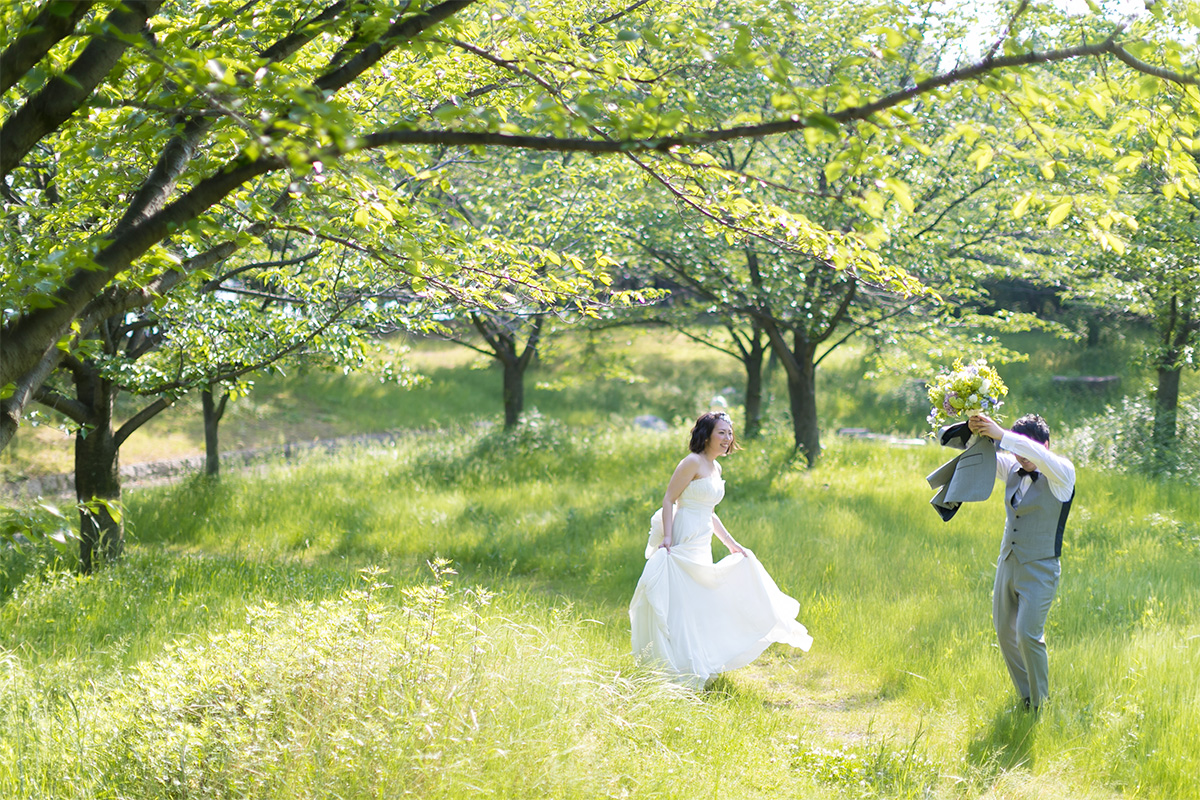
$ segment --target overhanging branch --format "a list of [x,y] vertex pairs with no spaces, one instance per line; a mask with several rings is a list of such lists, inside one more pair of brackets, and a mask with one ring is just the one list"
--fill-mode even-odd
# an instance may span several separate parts
[[114,441],[116,448],[120,447],[128,436],[159,413],[172,405],[173,401],[160,397],[148,406],[142,409],[122,425],[114,434]]
[[391,145],[439,145],[501,147],[546,151],[615,154],[657,151],[668,152],[676,148],[701,146],[726,141],[767,137],[797,132],[812,127],[839,126],[866,119],[947,86],[1015,68],[1060,62],[1080,58],[1112,55],[1135,70],[1175,83],[1200,86],[1200,78],[1154,66],[1135,58],[1111,39],[1098,43],[1047,51],[1038,51],[985,60],[933,76],[911,86],[885,95],[871,102],[821,116],[794,116],[785,120],[715,129],[690,134],[642,139],[609,140],[512,134],[477,131],[423,130],[407,128],[380,131],[360,137],[349,150],[365,150]]

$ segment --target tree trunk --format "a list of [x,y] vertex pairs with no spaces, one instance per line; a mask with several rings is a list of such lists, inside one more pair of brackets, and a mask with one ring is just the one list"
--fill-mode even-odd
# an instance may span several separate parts
[[511,358],[513,359],[501,359],[503,366],[503,396],[505,415],[505,429],[510,430],[517,425],[524,408],[524,373],[529,361],[524,359]]
[[1170,472],[1177,464],[1177,416],[1181,373],[1180,369],[1159,368],[1157,372],[1158,377],[1152,438],[1153,442],[1154,465],[1156,472]]
[[0,450],[6,448],[14,436],[19,426],[15,414],[15,410],[11,413],[8,407],[0,405]]
[[763,349],[757,340],[753,342],[754,348],[743,361],[746,372],[746,381],[744,415],[744,429],[743,434],[746,439],[754,439],[758,437],[761,431],[761,423],[763,399],[763,380],[764,376],[763,363]]
[[83,573],[91,573],[98,558],[108,562],[119,558],[123,551],[123,521],[119,514],[116,518],[105,505],[91,504],[93,500],[102,500],[116,505],[121,502],[121,484],[119,470],[119,447],[113,428],[113,413],[116,390],[109,381],[93,376],[76,380],[79,400],[88,405],[93,413],[92,425],[82,427],[76,435],[75,448],[75,482],[78,501],[92,505],[80,511],[80,568]]
[[473,312],[471,316],[472,323],[491,349],[492,354],[503,366],[503,400],[505,412],[505,430],[511,430],[518,424],[524,409],[524,375],[529,365],[536,356],[544,319],[541,314],[535,315],[523,350],[520,354],[515,330],[521,326],[508,320],[495,320]]
[[219,477],[220,467],[220,454],[218,440],[218,433],[219,423],[222,418],[229,395],[227,391],[222,397],[219,403],[214,403],[212,387],[207,385],[202,391],[202,401],[205,441],[205,474],[210,477]]
[[1093,348],[1099,346],[1102,328],[1100,315],[1094,311],[1090,313],[1085,316],[1086,323],[1087,337],[1086,341],[1088,348]]
[[821,452],[816,401],[815,376],[816,366],[815,347],[801,331],[792,330],[793,346],[789,347],[783,331],[771,319],[761,320],[770,339],[772,353],[777,356],[785,371],[793,425],[794,445],[797,452],[803,453],[810,468],[815,466]]
[[804,455],[809,467],[815,466],[821,451],[816,402],[815,375],[815,366],[810,356],[797,359],[799,368],[795,373],[789,370],[788,377],[788,387],[793,426],[795,448]]

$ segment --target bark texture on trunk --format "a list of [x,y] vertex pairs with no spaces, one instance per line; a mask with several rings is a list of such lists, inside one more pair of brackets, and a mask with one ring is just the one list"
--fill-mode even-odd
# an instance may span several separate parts
[[121,485],[119,469],[119,443],[113,429],[113,414],[116,391],[111,382],[95,375],[77,375],[76,383],[79,400],[90,407],[92,414],[91,424],[82,427],[75,436],[75,478],[77,499],[86,506],[80,510],[80,569],[89,574],[99,561],[112,561],[122,556],[124,541],[123,517],[115,515],[104,505],[92,501],[99,500],[116,505],[121,501]]
[[802,359],[797,362],[800,369],[793,374],[790,370],[788,376],[788,384],[794,439],[797,450],[804,455],[809,467],[815,466],[821,453],[820,437],[816,402],[815,367],[811,359]]
[[505,429],[512,429],[518,424],[524,408],[524,373],[528,362],[518,358],[502,359],[503,369],[503,395],[505,418]]
[[1152,437],[1155,469],[1160,472],[1169,472],[1177,466],[1177,421],[1181,373],[1180,369],[1168,369],[1160,368],[1157,372],[1157,391],[1155,396],[1154,419]]
[[748,439],[755,439],[760,435],[764,389],[763,388],[763,357],[761,349],[756,358],[752,356],[743,361],[746,371],[746,381],[744,415],[744,436]]
[[219,403],[214,401],[212,387],[210,386],[202,390],[201,396],[202,402],[205,442],[205,475],[212,477],[219,477],[220,472],[219,427],[229,396],[228,392],[223,394]]

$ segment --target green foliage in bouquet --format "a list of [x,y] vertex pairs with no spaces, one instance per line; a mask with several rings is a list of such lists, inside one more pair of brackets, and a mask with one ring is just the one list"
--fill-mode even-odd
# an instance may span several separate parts
[[1008,390],[996,370],[987,364],[986,360],[978,359],[967,365],[963,364],[962,359],[955,359],[952,372],[943,372],[936,376],[927,388],[932,408],[927,418],[934,430],[978,412],[998,417],[998,411]]

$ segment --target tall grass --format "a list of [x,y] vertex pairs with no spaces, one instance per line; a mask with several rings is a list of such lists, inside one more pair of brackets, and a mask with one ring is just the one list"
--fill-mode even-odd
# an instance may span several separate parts
[[[219,430],[223,451],[382,431],[479,428],[502,420],[501,373],[492,361],[458,346],[433,341],[396,339],[379,343],[374,362],[407,365],[424,378],[403,386],[380,379],[377,368],[349,374],[305,370],[257,378],[253,393],[230,404]],[[567,334],[554,339],[527,375],[526,408],[574,428],[625,427],[638,415],[653,415],[676,425],[695,418],[718,392],[726,397],[736,418],[744,389],[744,374],[737,360],[678,334],[632,329],[590,334]],[[1124,397],[1144,399],[1154,380],[1142,361],[1146,332],[1115,328],[1098,348],[1069,344],[1038,333],[1005,336],[1006,345],[1029,354],[1029,361],[998,368],[1011,390],[1006,415],[1044,412],[1058,436],[1080,430],[1084,435],[1074,455],[1112,466],[1121,464],[1114,440],[1140,435],[1146,413],[1129,411],[1120,431],[1110,431],[1104,423],[1122,410]],[[817,374],[818,409],[825,443],[842,427],[857,427],[905,436],[924,434],[928,403],[922,379],[904,375],[867,376],[866,347],[851,343],[823,360]],[[198,397],[186,397],[131,436],[122,447],[123,464],[203,453],[204,437]],[[45,426],[23,429],[0,455],[0,477],[70,470],[72,438]],[[777,363],[767,367],[767,430],[788,430],[786,379]],[[1182,378],[1183,415],[1200,413],[1200,373],[1188,372]],[[1053,381],[1055,375],[1116,375],[1120,383],[1098,390]],[[118,417],[131,416],[140,406],[123,397]],[[1189,442],[1191,461],[1200,462],[1199,432]],[[716,341],[723,335],[716,329],[710,335]]]
[[[767,435],[727,461],[722,520],[800,603],[816,644],[808,655],[777,648],[698,695],[667,684],[629,656],[627,604],[644,562],[642,536],[685,440],[687,422],[719,391],[736,403],[741,377],[735,361],[682,340],[610,333],[605,341],[570,341],[532,373],[527,422],[513,433],[498,430],[498,375],[436,346],[414,354],[431,380],[403,392],[362,376],[301,375],[263,381],[252,397],[233,406],[223,430],[228,447],[388,428],[435,430],[335,456],[310,454],[291,465],[127,493],[130,547],[126,561],[83,578],[51,550],[0,550],[0,796],[21,798],[446,797],[1177,798],[1195,795],[1200,733],[1200,495],[1191,484],[1110,470],[1133,445],[1110,396],[1080,393],[1049,381],[1052,374],[1106,374],[1119,363],[1123,391],[1141,391],[1147,377],[1129,360],[1137,341],[1113,340],[1101,351],[1050,347],[1034,336],[1017,346],[1038,352],[1036,363],[1004,367],[1012,413],[1041,410],[1081,467],[1058,598],[1049,617],[1052,703],[1037,721],[1019,710],[990,629],[990,591],[1003,513],[996,500],[965,506],[949,524],[932,512],[924,478],[946,455],[933,446],[904,449],[836,437],[841,425],[909,435],[920,433],[926,408],[921,388],[902,376],[863,379],[861,353],[849,348],[823,365],[818,384],[827,451],[816,471],[791,461],[781,374],[774,374]],[[199,441],[199,416],[166,418],[148,433],[176,441]],[[647,412],[669,421],[666,433],[631,428],[631,417]],[[593,372],[577,366],[596,353],[603,360]]]
[[923,477],[943,456],[933,448],[900,449],[835,439],[819,471],[796,469],[784,436],[755,443],[727,461],[722,519],[802,605],[801,619],[817,637],[811,654],[776,649],[697,696],[663,683],[628,656],[627,604],[643,562],[641,551],[648,518],[680,453],[683,429],[660,434],[613,428],[577,431],[546,418],[513,434],[462,434],[401,440],[397,446],[308,460],[292,468],[139,492],[128,509],[135,543],[126,562],[86,579],[47,567],[31,568],[0,607],[4,670],[0,707],[0,795],[17,797],[600,797],[1187,797],[1200,770],[1200,699],[1194,673],[1200,642],[1200,497],[1184,484],[1083,470],[1066,546],[1061,591],[1049,619],[1052,704],[1037,722],[1018,709],[990,629],[990,587],[1002,513],[996,501],[965,507],[947,524],[930,509]]
[[[760,697],[731,688],[699,697],[634,666],[598,623],[577,613],[568,602],[540,604],[514,594],[496,599],[481,589],[454,590],[438,563],[434,580],[406,588],[393,600],[378,571],[366,571],[371,583],[320,601],[266,602],[249,606],[239,624],[198,629],[165,643],[156,654],[113,671],[82,658],[70,683],[53,680],[63,662],[33,664],[12,652],[1,689],[0,736],[7,757],[0,767],[0,787],[6,797],[89,798],[465,797],[470,796],[591,798],[595,797],[774,796],[777,791],[832,798],[847,775],[864,785],[909,786],[904,757],[852,748],[834,753],[805,745],[786,719],[763,708]],[[133,558],[112,570],[120,580],[133,580],[153,567]],[[234,593],[238,588],[218,578],[209,591]],[[930,782],[934,773],[926,767],[920,780]]]

